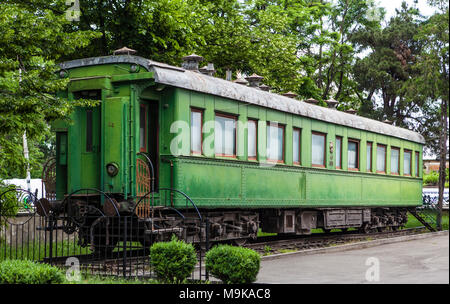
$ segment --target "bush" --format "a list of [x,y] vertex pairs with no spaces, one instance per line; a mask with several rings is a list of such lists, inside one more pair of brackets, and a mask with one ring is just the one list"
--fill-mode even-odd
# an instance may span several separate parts
[[206,255],[206,269],[214,276],[221,280],[222,282],[230,284],[237,283],[250,283],[255,281],[260,268],[260,257],[258,253],[251,249],[226,245],[219,245],[208,251]]
[[192,244],[188,244],[173,237],[170,242],[159,242],[152,245],[150,249],[151,263],[159,280],[165,283],[182,283],[192,273],[197,262],[196,252]]
[[426,185],[437,185],[439,180],[439,173],[434,171],[432,171],[428,174],[425,174],[423,177],[423,184]]
[[6,260],[0,263],[0,284],[51,284],[64,282],[64,277],[61,271],[56,267],[45,264],[40,264],[27,260]]

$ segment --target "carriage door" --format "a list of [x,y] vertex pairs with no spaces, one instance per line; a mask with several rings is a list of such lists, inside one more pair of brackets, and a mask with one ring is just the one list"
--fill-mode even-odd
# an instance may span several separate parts
[[[95,107],[86,107],[81,111],[80,124],[81,155],[79,168],[81,176],[80,183],[81,188],[92,188],[101,189],[100,181],[101,163],[101,148],[100,143],[101,121],[101,109],[99,105]],[[82,98],[84,99],[101,100],[101,90],[90,90],[86,91],[77,92],[74,95],[76,99]]]
[[[149,101],[145,100],[140,103],[139,114],[139,151],[147,156],[154,166],[155,182],[155,191],[158,187],[159,168],[158,161],[158,155],[159,151],[158,144],[159,140],[158,136],[159,132],[158,111],[158,105],[157,101]],[[138,195],[143,191],[145,187],[143,179],[150,178],[150,169],[147,177],[146,169],[142,169],[142,166],[148,165],[148,160],[144,157],[138,157],[138,167],[137,177],[138,184],[141,184],[141,189],[138,187],[137,191]],[[141,161],[146,162],[143,165]],[[150,188],[144,190],[150,191]],[[139,179],[143,180],[139,183]]]
[[[151,172],[147,157],[153,163],[155,177],[154,184],[155,192],[158,188],[158,178],[159,174],[158,155],[158,133],[159,129],[158,124],[158,105],[157,101],[147,101],[145,100],[140,103],[139,112],[139,152],[146,155],[148,157],[140,156],[138,157],[136,166],[137,170],[136,183],[136,194],[138,198],[143,196],[151,190]],[[138,216],[145,217],[146,210],[138,210]],[[149,203],[148,199],[145,199],[145,203]]]

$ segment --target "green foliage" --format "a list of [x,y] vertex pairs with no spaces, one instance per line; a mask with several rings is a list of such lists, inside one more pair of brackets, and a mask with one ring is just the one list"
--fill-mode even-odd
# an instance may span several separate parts
[[[439,179],[439,172],[435,171],[432,171],[428,174],[424,174],[423,179],[423,184],[426,185],[438,185]],[[446,173],[445,180],[448,185],[449,177],[449,168],[446,168]]]
[[214,276],[220,279],[222,282],[230,284],[235,283],[251,283],[255,281],[260,268],[260,257],[258,253],[251,249],[226,245],[218,245],[209,250],[206,255],[206,269]]
[[13,185],[7,185],[3,184],[2,180],[0,178],[0,228],[7,225],[6,218],[12,216],[16,215],[18,211],[18,205],[15,191],[7,191],[17,188]]
[[150,249],[150,253],[151,263],[158,278],[160,280],[165,283],[183,283],[188,276],[192,273],[197,262],[197,259],[195,249],[192,244],[187,244],[181,240],[179,240],[174,236],[170,242],[159,242],[152,245]]
[[435,171],[431,171],[429,174],[425,174],[423,177],[423,184],[426,185],[437,185],[438,183],[439,177],[439,173]]
[[59,69],[55,62],[65,56],[70,56],[88,45],[91,40],[99,35],[90,31],[70,32],[70,22],[66,20],[65,9],[65,1],[60,0],[46,1],[23,1],[5,0],[0,6],[0,63],[0,155],[0,177],[24,177],[26,161],[23,155],[22,138],[25,132],[29,142],[31,168],[36,176],[45,153],[45,147],[39,146],[49,134],[47,123],[57,119],[67,119],[71,111],[77,104],[71,103],[56,93],[66,88],[69,80],[58,78],[56,73]]
[[0,284],[55,284],[64,282],[64,277],[61,271],[56,267],[45,264],[40,264],[27,260],[6,260],[0,263]]

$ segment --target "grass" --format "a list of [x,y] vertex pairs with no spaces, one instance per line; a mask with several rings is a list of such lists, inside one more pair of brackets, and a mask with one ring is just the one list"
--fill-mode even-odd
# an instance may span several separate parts
[[127,278],[119,277],[105,276],[87,275],[83,275],[82,279],[80,281],[76,281],[66,282],[66,284],[159,284],[158,280],[150,279]]
[[277,251],[280,253],[287,253],[296,252],[299,250],[293,249],[281,249]]
[[[418,221],[415,217],[410,214],[408,214],[408,221],[405,226],[405,228],[413,228],[423,226],[423,224]],[[448,230],[449,228],[449,216],[448,212],[447,212],[443,214],[442,219],[442,229],[444,230]],[[426,211],[425,213],[429,216],[436,220],[436,217],[437,213],[433,211]],[[433,227],[437,227],[434,223]]]
[[[50,243],[43,244],[38,241],[31,242],[23,245],[13,243],[11,244],[5,243],[5,240],[0,240],[0,261],[7,259],[22,259],[41,260],[49,256],[50,250]],[[93,252],[87,247],[84,248],[80,246],[72,241],[67,242],[54,242],[52,245],[52,257],[67,256],[71,256],[83,254],[89,254]]]

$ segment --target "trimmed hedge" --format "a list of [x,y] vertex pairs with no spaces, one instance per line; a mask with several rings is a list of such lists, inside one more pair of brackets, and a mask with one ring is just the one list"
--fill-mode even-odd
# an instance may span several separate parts
[[206,253],[206,269],[215,277],[228,284],[234,284],[238,283],[242,284],[247,283],[251,283],[255,281],[260,268],[260,255],[253,250],[246,248],[238,247],[227,245],[220,245],[214,247]]
[[65,279],[61,271],[56,267],[45,264],[36,263],[28,260],[6,260],[0,263],[0,284],[48,284],[63,283]]
[[152,245],[150,249],[150,261],[159,280],[165,283],[181,283],[185,281],[185,279],[191,275],[197,262],[197,258],[195,249],[192,244],[187,244],[183,241],[178,240],[174,236],[170,242],[159,242]]

